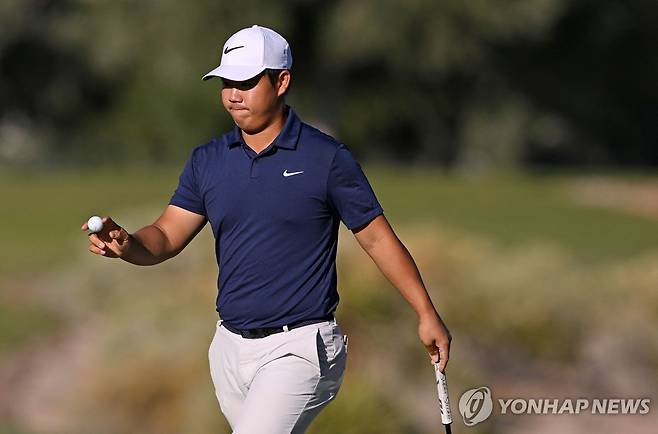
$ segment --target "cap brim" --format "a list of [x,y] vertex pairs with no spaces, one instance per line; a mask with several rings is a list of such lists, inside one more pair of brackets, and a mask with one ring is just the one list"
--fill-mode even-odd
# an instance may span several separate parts
[[254,77],[262,72],[265,68],[261,67],[228,65],[221,65],[212,70],[202,77],[203,80],[207,80],[215,77],[219,77],[235,81],[244,81]]

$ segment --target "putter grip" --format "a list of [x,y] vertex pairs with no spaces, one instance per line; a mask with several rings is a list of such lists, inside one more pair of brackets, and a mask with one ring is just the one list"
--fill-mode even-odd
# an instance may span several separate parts
[[441,418],[443,424],[448,425],[452,423],[452,419],[449,400],[447,380],[445,375],[439,369],[439,363],[434,364],[437,388],[440,406]]

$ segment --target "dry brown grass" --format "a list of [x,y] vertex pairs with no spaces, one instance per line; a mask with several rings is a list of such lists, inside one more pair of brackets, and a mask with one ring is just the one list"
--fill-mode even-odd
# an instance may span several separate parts
[[[398,227],[398,232],[418,263],[429,290],[455,337],[449,375],[454,411],[461,391],[484,383],[502,396],[654,396],[658,383],[658,251],[609,265],[584,266],[557,245],[535,243],[505,249],[489,241],[432,224]],[[54,273],[33,286],[33,297],[69,318],[67,331],[30,347],[4,363],[1,372],[14,372],[7,392],[15,395],[8,413],[16,423],[36,433],[132,433],[149,434],[230,432],[217,407],[207,365],[207,349],[215,327],[215,267],[210,237],[206,231],[181,257],[159,267],[141,268],[84,255],[73,268]],[[347,231],[342,231],[339,246],[339,287],[342,299],[337,316],[350,337],[350,356],[344,390],[313,427],[311,433],[350,432],[424,432],[436,431],[438,417],[432,369],[416,335],[415,317],[404,301],[383,277]],[[538,432],[559,426],[560,432],[584,432],[589,419],[526,417],[513,420],[501,416],[469,432]],[[649,432],[649,416],[642,419],[619,419],[598,428],[598,432]]]
[[605,177],[596,177],[594,178],[583,178],[576,181],[569,181],[569,188],[571,194],[577,201],[589,205],[602,206],[621,210],[654,219],[658,219],[658,182],[653,179],[639,179],[627,180]]

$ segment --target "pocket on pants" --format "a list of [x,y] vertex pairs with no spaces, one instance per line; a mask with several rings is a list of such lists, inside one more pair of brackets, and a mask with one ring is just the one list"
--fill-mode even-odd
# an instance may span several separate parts
[[208,350],[208,356],[211,378],[216,388],[218,384],[220,364],[220,352],[222,351],[219,347],[223,346],[219,342],[220,338],[219,322],[216,328],[215,333],[210,343]]
[[336,323],[329,323],[318,327],[316,335],[316,344],[318,356],[319,367],[322,374],[339,362],[346,356],[346,348],[344,343],[342,331]]
[[342,330],[334,323],[318,327],[316,335],[316,339],[320,376],[320,380],[317,385],[313,402],[320,406],[324,406],[336,396],[341,386],[346,366],[347,356],[346,348],[344,344]]

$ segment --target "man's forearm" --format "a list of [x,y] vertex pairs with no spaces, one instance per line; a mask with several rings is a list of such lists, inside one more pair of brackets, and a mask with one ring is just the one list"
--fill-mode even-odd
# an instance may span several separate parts
[[419,321],[418,328],[418,334],[430,357],[432,363],[438,363],[440,371],[444,370],[449,358],[451,335],[438,313],[434,307],[421,279],[420,273],[410,253],[398,238],[384,216],[380,215],[365,226],[358,228],[354,231],[355,236],[362,247],[373,260],[380,270],[399,291],[417,313]]
[[411,255],[406,248],[394,234],[380,238],[365,250],[388,280],[399,290],[402,295],[412,307],[419,317],[429,314],[436,314],[435,309],[427,292],[422,281],[419,271]]
[[135,265],[154,265],[164,261],[175,255],[165,234],[160,228],[154,225],[150,225],[141,229],[130,235],[130,249],[120,258]]

